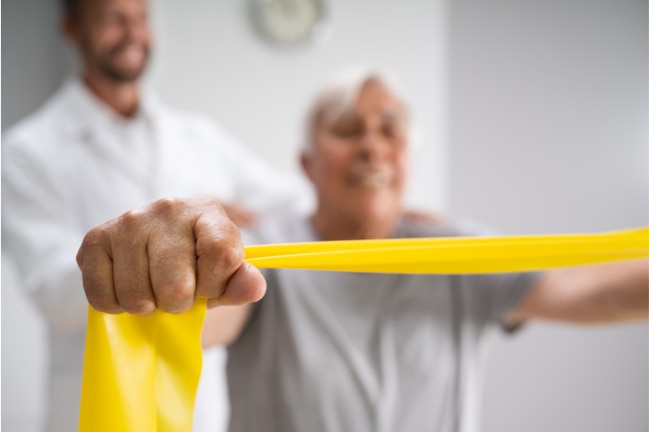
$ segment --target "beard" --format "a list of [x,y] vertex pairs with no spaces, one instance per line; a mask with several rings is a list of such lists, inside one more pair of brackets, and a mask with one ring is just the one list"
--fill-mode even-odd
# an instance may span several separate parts
[[123,54],[122,51],[126,49],[126,44],[121,44],[108,51],[94,56],[97,69],[104,77],[116,83],[130,83],[138,80],[145,70],[150,58],[150,51],[149,47],[143,47],[144,55],[142,59],[138,64],[126,66],[121,64],[118,57]]

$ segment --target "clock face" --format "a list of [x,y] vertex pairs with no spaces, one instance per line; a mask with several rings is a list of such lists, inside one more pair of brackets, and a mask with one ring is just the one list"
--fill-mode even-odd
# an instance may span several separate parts
[[282,45],[295,45],[314,40],[322,33],[325,15],[325,9],[324,0],[251,0],[251,11],[253,23],[261,36],[270,41]]

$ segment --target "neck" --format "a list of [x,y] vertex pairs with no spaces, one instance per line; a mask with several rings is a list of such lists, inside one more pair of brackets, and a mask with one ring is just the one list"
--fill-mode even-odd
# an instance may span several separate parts
[[389,216],[370,216],[360,219],[353,218],[348,215],[333,214],[324,211],[319,207],[311,218],[312,223],[315,230],[322,240],[345,240],[368,239],[379,239],[391,237],[398,221],[399,215]]
[[90,73],[85,73],[83,77],[84,82],[97,97],[107,105],[116,113],[124,117],[131,117],[136,113],[139,106],[139,91],[137,81],[122,83],[101,79]]

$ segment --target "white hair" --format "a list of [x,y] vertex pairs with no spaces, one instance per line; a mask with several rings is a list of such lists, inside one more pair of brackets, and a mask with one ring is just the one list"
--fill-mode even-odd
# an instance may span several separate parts
[[[323,87],[317,94],[307,113],[305,124],[305,131],[302,146],[302,151],[307,154],[313,150],[313,141],[315,134],[315,128],[322,123],[328,124],[334,121],[348,111],[355,102],[364,85],[370,81],[379,81],[394,97],[398,99],[407,111],[407,104],[399,86],[394,78],[387,72],[366,68],[355,68],[347,71],[337,76]],[[408,136],[410,139],[410,124],[409,120]]]

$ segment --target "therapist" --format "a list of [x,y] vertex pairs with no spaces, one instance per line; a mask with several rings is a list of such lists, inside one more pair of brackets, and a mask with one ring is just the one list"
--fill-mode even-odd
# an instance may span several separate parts
[[[141,78],[150,58],[152,43],[147,0],[65,0],[63,23],[64,35],[80,55],[80,69],[36,112],[3,135],[2,160],[2,247],[17,263],[24,288],[48,323],[50,340],[47,432],[69,432],[77,429],[87,309],[75,256],[85,233],[99,223],[164,196],[204,196],[218,198],[231,218],[243,226],[261,212],[272,211],[272,206],[298,205],[296,187],[244,149],[220,127],[205,117],[169,107],[151,92],[141,86]],[[227,402],[224,389],[214,389],[223,399],[211,401],[213,420],[225,423]],[[220,351],[207,361],[223,362],[224,353]],[[211,376],[217,381],[223,377]]]

